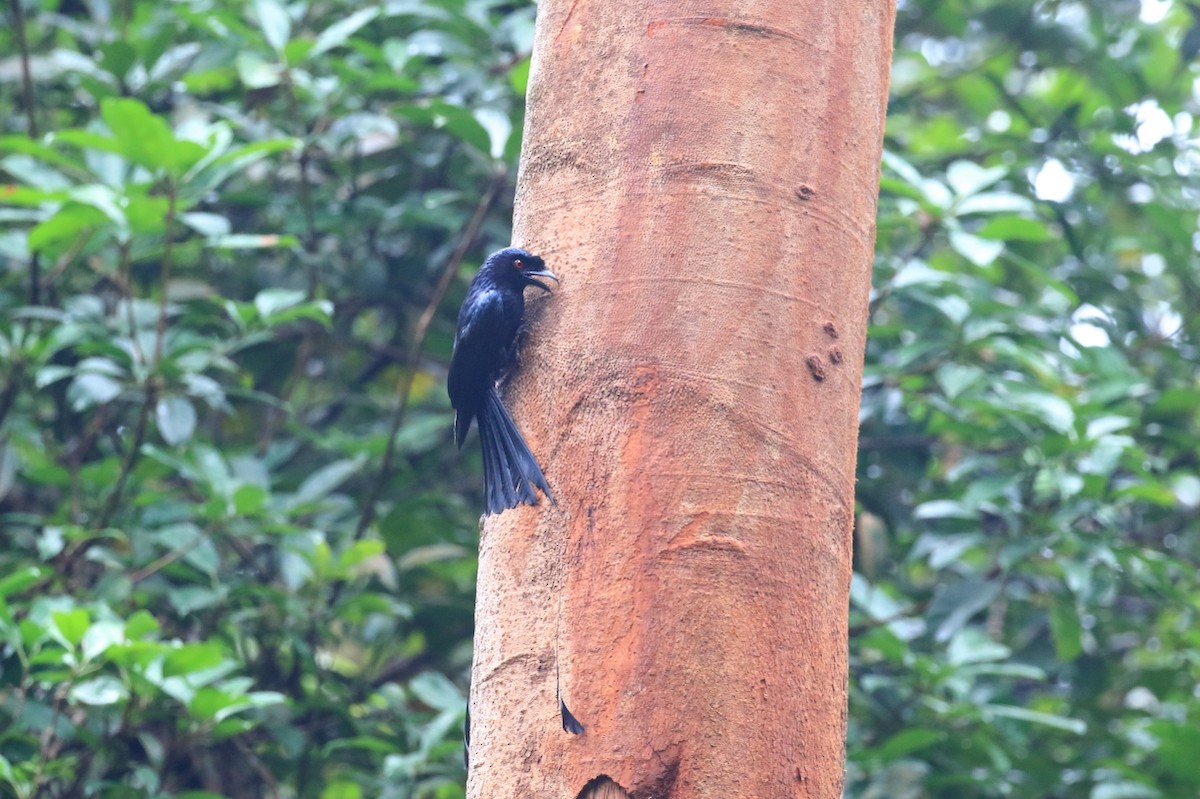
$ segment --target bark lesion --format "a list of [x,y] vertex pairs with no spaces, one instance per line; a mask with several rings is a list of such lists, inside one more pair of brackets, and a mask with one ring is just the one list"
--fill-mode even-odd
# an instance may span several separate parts
[[680,765],[677,753],[677,747],[672,747],[665,753],[656,751],[657,769],[651,774],[636,788],[631,792],[619,784],[606,774],[600,774],[588,782],[579,793],[575,799],[674,799]]

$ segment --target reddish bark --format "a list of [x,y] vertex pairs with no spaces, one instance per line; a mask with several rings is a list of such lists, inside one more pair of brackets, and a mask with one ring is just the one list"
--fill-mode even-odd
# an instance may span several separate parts
[[[559,505],[514,510],[487,520],[481,542],[473,696],[470,798],[630,796],[646,799],[841,797],[846,709],[847,611],[859,394],[894,7],[890,0],[542,1],[539,9],[528,117],[518,188],[515,241],[544,256],[563,283],[553,296],[531,301],[532,328],[508,402],[555,490]],[[562,732],[554,699],[556,648],[565,698],[588,732],[578,737]]]

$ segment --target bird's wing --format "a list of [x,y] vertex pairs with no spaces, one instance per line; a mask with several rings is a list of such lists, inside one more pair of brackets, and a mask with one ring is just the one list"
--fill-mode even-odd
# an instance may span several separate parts
[[505,313],[504,301],[500,291],[490,289],[479,293],[464,307],[460,317],[448,378],[448,391],[452,406],[461,413],[466,413],[465,425],[469,426],[471,420],[482,403],[486,391],[493,379],[498,366],[500,351],[504,345]]
[[496,289],[488,289],[478,293],[468,304],[459,318],[455,341],[456,352],[465,345],[477,347],[487,341],[497,339],[505,323],[505,311],[503,293]]

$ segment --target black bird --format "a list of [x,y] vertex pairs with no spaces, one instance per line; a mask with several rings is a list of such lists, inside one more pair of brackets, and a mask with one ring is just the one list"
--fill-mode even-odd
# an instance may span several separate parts
[[538,488],[553,502],[553,498],[543,473],[501,400],[496,387],[497,381],[515,364],[517,339],[522,327],[525,287],[534,286],[550,293],[550,287],[537,278],[559,279],[545,268],[543,259],[519,248],[505,248],[490,255],[472,281],[460,310],[448,378],[448,392],[455,411],[455,441],[460,450],[473,420],[478,422],[483,456],[485,489],[484,514],[495,514],[522,504],[536,504]]

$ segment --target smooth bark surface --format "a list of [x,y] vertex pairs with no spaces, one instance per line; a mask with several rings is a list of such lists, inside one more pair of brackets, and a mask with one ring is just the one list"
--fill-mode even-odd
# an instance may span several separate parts
[[[628,796],[650,799],[841,797],[846,710],[847,620],[858,406],[894,8],[891,0],[694,2],[542,0],[539,14],[516,213],[515,242],[540,254],[563,281],[553,297],[530,299],[530,333],[506,401],[542,464],[559,501],[488,518],[482,534],[473,681],[470,798]],[[588,731],[575,737],[561,731],[555,694],[557,660],[565,699]]]

